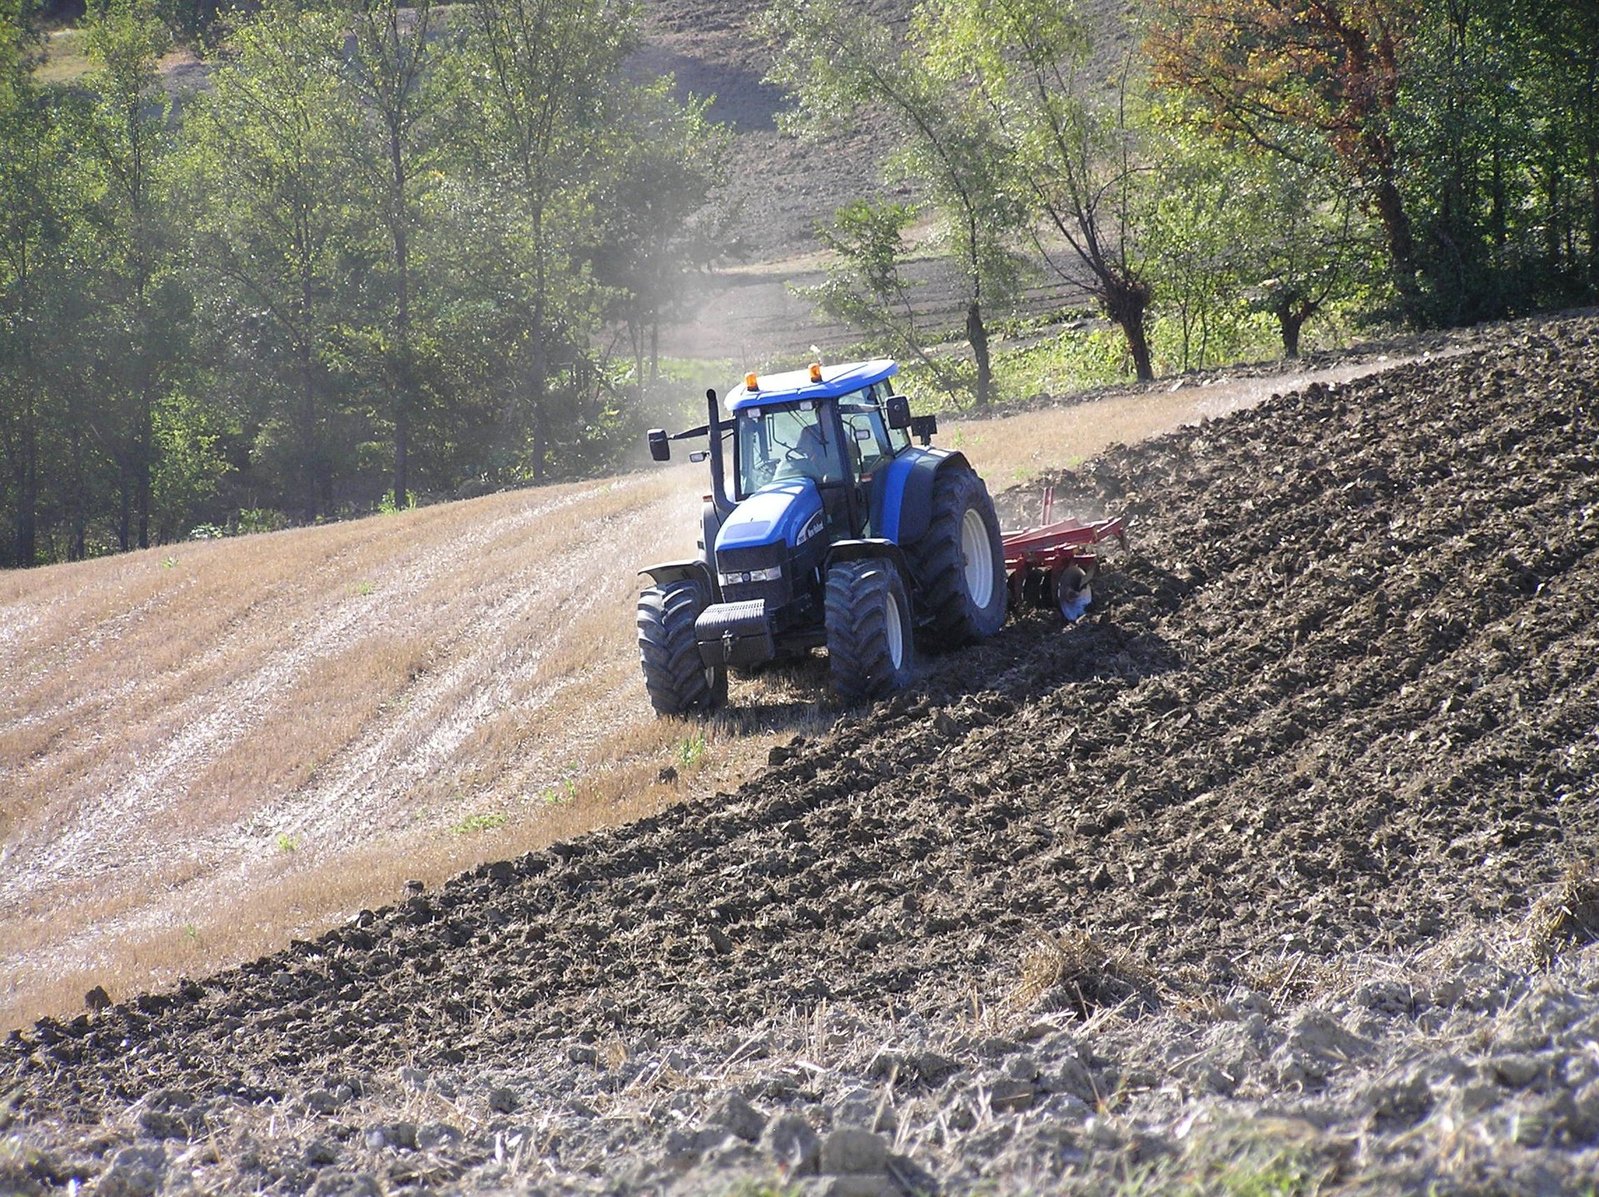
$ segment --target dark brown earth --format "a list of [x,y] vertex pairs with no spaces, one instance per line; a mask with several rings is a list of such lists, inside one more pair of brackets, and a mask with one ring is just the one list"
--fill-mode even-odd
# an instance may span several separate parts
[[[1021,947],[1041,933],[1087,933],[1152,977],[1147,1008],[1215,999],[1251,973],[1316,968],[1358,952],[1414,953],[1462,926],[1522,918],[1567,868],[1599,857],[1599,322],[1588,318],[1519,331],[1505,344],[1270,401],[1258,410],[1111,453],[1055,483],[1080,508],[1129,512],[1135,549],[1101,585],[1097,614],[1066,632],[1038,617],[1018,620],[989,645],[934,660],[914,690],[852,716],[730,795],[484,869],[272,958],[66,1023],[44,1022],[0,1048],[0,1075],[24,1121],[61,1127],[99,1121],[161,1089],[265,1103],[320,1078],[412,1064],[494,1069],[538,1042],[707,1034],[822,1005],[923,1021],[956,1018],[977,979],[1015,971]],[[1130,996],[1126,986],[1086,986],[1074,998],[1078,1016]],[[1589,951],[1590,923],[1568,923],[1548,952]]]

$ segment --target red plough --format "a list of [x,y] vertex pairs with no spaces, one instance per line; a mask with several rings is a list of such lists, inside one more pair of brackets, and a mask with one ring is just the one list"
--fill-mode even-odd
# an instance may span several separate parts
[[1126,548],[1126,520],[1124,516],[1088,523],[1073,518],[1057,521],[1053,519],[1054,496],[1052,487],[1045,490],[1041,526],[1007,533],[1002,537],[1011,607],[1026,605],[1057,610],[1068,623],[1081,618],[1092,601],[1091,585],[1099,570],[1100,557],[1090,549],[1112,536]]

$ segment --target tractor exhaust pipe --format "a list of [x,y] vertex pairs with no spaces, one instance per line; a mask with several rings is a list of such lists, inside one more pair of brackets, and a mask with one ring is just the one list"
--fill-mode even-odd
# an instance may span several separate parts
[[712,500],[720,519],[725,519],[734,509],[726,494],[722,437],[724,430],[731,427],[731,421],[724,421],[720,418],[718,396],[715,388],[708,388],[706,394],[708,409],[708,446],[712,488]]

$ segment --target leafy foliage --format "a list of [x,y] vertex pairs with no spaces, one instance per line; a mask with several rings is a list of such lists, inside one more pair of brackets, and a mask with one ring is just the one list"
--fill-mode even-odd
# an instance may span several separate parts
[[[721,211],[712,194],[728,143],[699,102],[677,103],[668,80],[637,86],[621,70],[634,39],[632,7],[598,0],[491,0],[456,10],[389,0],[271,0],[220,21],[208,0],[106,0],[91,6],[82,39],[97,69],[72,85],[43,85],[33,72],[39,42],[27,0],[0,0],[0,565],[65,559],[212,532],[314,520],[435,495],[578,475],[612,464],[637,428],[645,345],[684,275],[713,253]],[[161,70],[174,30],[215,43],[209,87],[174,97]],[[617,357],[617,328],[629,330],[635,352]]]
[[[877,109],[898,130],[900,151],[890,169],[926,188],[929,211],[938,218],[937,239],[958,271],[966,318],[965,336],[976,368],[975,399],[980,408],[990,399],[992,373],[988,326],[993,314],[1007,310],[1017,297],[1022,269],[1015,247],[1021,233],[1023,209],[1010,185],[1009,160],[995,138],[995,119],[976,93],[957,84],[940,66],[939,29],[928,13],[913,19],[907,43],[901,47],[875,17],[837,0],[783,0],[771,9],[767,32],[784,47],[771,78],[794,91],[798,106],[786,120],[789,130],[820,137],[846,124],[867,105]],[[870,271],[859,278],[867,289],[854,291],[855,301],[879,309],[875,322],[892,321],[908,344],[920,343],[912,313],[883,315],[884,302],[902,299],[895,295],[874,296]],[[861,223],[869,208],[842,216],[833,239],[847,244],[864,232],[882,239]],[[850,307],[848,272],[825,284],[832,303]]]
[[1599,10],[1585,0],[1327,0],[1285,6],[1273,0],[1162,0],[1163,17],[1150,40],[1158,81],[1195,99],[1216,128],[1246,139],[1282,159],[1306,166],[1330,154],[1381,229],[1388,273],[1404,314],[1417,322],[1467,322],[1593,296],[1599,283]]

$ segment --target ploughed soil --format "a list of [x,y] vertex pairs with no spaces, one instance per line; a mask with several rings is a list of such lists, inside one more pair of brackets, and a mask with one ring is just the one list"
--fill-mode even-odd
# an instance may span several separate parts
[[[622,1092],[628,1066],[682,1044],[673,1075],[691,1076],[705,1044],[762,1037],[825,1077],[860,1046],[828,1034],[784,1040],[782,1028],[848,1013],[877,1036],[944,1045],[943,1065],[857,1067],[884,1095],[867,1124],[898,1152],[884,1191],[1053,1178],[1101,1187],[1173,1152],[1202,1102],[1251,1100],[1250,1115],[1325,1088],[1381,1034],[1346,1018],[1305,1047],[1305,1011],[1352,971],[1403,965],[1463,936],[1497,944],[1504,987],[1573,975],[1560,1009],[1594,1029],[1599,887],[1587,873],[1599,849],[1599,320],[1572,319],[1516,328],[1499,343],[1330,388],[1315,385],[1237,415],[1110,452],[1055,481],[1057,509],[1131,516],[1130,550],[1113,555],[1089,617],[1070,629],[1024,614],[987,645],[929,659],[911,691],[842,718],[829,736],[795,744],[738,791],[480,870],[261,961],[67,1022],[44,1022],[0,1047],[0,1088],[13,1089],[17,1132],[44,1153],[31,1174],[42,1187],[144,1166],[126,1152],[147,1141],[203,1142],[223,1120],[298,1102],[321,1153],[253,1148],[241,1183],[298,1192],[340,1176],[392,1186],[452,1184],[479,1167],[507,1186],[504,1127],[431,1144],[436,1169],[381,1173],[386,1140],[349,1114],[393,1076],[451,1078],[446,1093],[558,1053],[523,1093]],[[1560,1189],[1593,1164],[1599,1135],[1599,1067],[1534,1020],[1533,1069],[1543,1094],[1559,1088],[1565,1122],[1501,1120],[1473,1139],[1458,1120],[1500,1107],[1444,1100],[1485,1075],[1471,1061],[1315,1123],[1318,1135],[1348,1123],[1337,1149],[1311,1153],[1321,1176],[1360,1177],[1398,1151],[1427,1183],[1495,1183],[1470,1144],[1513,1143],[1534,1178]],[[1247,1066],[1201,1085],[1170,1058],[1117,1084],[1046,1084],[1050,1055],[999,1077],[1022,1088],[972,1122],[937,1095],[980,1066],[953,1039],[999,1008],[1025,1009],[1095,1062],[1082,1028],[1118,1044],[1251,1017],[1310,1054],[1237,1089]],[[642,1106],[625,1142],[593,1129],[582,1176],[545,1161],[544,1184],[649,1187],[709,1166],[699,1147],[666,1141],[698,1108],[681,1102],[654,1124]],[[854,1107],[815,1080],[743,1089],[768,1129],[785,1113],[837,1130]],[[1166,1093],[1169,1107],[1149,1136],[1105,1128],[1138,1093]],[[1063,1128],[1061,1143],[1005,1165],[1006,1121]],[[1406,1019],[1435,1008],[1434,1034],[1470,987],[1437,982],[1427,997],[1399,1000]],[[169,1149],[149,1167],[173,1189],[221,1163]],[[1423,1149],[1425,1118],[1448,1105],[1460,1143]],[[928,1115],[885,1120],[914,1072]],[[655,1161],[650,1178],[618,1172],[617,1152]],[[739,1166],[805,1170],[776,1150]],[[616,1086],[593,1081],[612,1044]],[[1482,1084],[1533,1086],[1515,1067]]]

